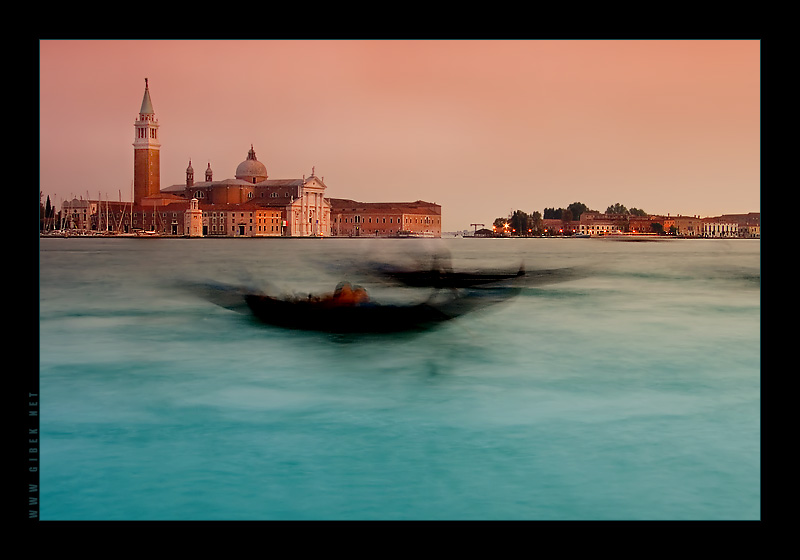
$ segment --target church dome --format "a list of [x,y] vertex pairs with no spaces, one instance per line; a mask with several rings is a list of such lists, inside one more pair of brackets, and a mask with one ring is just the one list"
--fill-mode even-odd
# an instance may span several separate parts
[[253,184],[267,179],[267,171],[265,165],[257,160],[252,144],[248,154],[247,159],[238,165],[235,175],[236,179],[243,180]]

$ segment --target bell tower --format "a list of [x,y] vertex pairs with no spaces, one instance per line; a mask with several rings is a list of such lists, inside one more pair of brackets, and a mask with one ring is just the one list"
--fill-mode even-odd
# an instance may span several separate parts
[[191,188],[194,184],[194,172],[191,164],[191,160],[189,160],[189,165],[186,170],[186,186],[187,188]]
[[138,118],[134,124],[135,129],[134,154],[134,204],[140,204],[142,199],[149,196],[156,196],[160,194],[160,144],[158,138],[158,121],[155,116],[150,96],[147,77],[145,80],[145,89],[141,107]]

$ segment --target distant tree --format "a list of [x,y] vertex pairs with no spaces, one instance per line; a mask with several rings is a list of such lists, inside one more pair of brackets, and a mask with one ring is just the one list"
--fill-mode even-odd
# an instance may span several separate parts
[[650,225],[652,231],[660,235],[664,233],[664,230],[663,225],[657,222],[652,222]]
[[649,213],[641,209],[639,209],[632,207],[629,211],[630,215],[635,216],[645,217],[649,216]]
[[613,204],[615,205],[609,206],[606,210],[605,214],[622,215],[626,215],[630,213],[625,206],[618,203]]
[[493,225],[496,229],[500,230],[504,228],[506,223],[508,222],[508,218],[504,218],[500,217],[502,218],[496,218],[493,223]]
[[561,219],[563,208],[544,208],[544,219]]
[[51,207],[51,202],[48,194],[44,208],[44,212],[43,229],[46,229],[50,226],[46,225],[51,221],[54,213],[54,208]]
[[565,222],[568,222],[573,220],[573,214],[571,210],[567,209],[563,209],[561,213],[561,220]]
[[589,207],[584,204],[580,202],[574,202],[568,206],[566,209],[572,213],[572,220],[579,220],[581,215],[585,212],[590,211]]
[[531,234],[536,235],[541,235],[543,232],[543,225],[541,212],[535,211],[530,215],[530,224]]
[[512,235],[523,236],[527,236],[530,228],[530,217],[524,211],[518,210],[514,210],[509,221]]

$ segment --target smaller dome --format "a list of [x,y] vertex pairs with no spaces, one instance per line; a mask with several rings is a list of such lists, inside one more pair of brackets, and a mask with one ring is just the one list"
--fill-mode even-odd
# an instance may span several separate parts
[[193,169],[191,164],[191,160],[189,160],[189,165],[186,170],[187,173],[193,173]]

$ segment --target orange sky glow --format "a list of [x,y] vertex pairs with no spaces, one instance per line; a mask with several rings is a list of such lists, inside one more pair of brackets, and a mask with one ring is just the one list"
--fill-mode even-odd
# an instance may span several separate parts
[[425,200],[442,204],[443,231],[471,229],[470,223],[488,224],[518,208],[529,213],[578,201],[601,212],[616,202],[655,214],[714,215],[760,211],[760,42],[752,40],[428,41],[265,40],[261,41],[47,41],[40,41],[40,190],[56,204],[71,197],[131,200],[134,128],[147,77],[160,130],[162,187],[184,182],[189,158],[200,177],[210,161],[216,180],[231,178],[252,144],[272,179],[297,178],[315,171],[327,183],[327,196],[372,202]]

